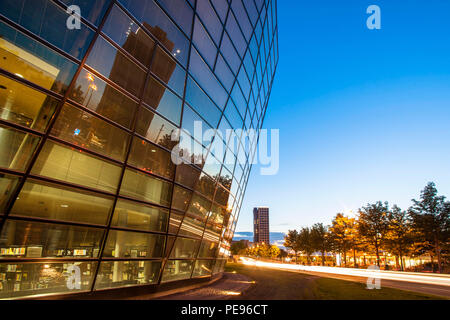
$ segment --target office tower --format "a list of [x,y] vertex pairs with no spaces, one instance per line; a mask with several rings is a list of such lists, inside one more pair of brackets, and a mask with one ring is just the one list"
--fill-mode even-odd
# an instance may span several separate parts
[[[94,293],[99,290],[143,286],[158,290],[168,283],[185,284],[190,279],[208,279],[223,271],[244,195],[256,145],[231,149],[225,135],[216,135],[214,139],[225,147],[225,157],[211,149],[210,143],[187,136],[200,152],[181,150],[199,161],[191,163],[173,161],[172,152],[178,144],[176,133],[181,129],[192,134],[193,122],[200,120],[204,129],[260,129],[263,123],[278,59],[276,0],[96,0],[1,0],[0,5],[0,298],[79,293]],[[66,13],[71,5],[79,6],[81,17]]]
[[269,227],[269,208],[265,207],[258,207],[253,209],[254,221],[254,243],[261,243],[270,244]]

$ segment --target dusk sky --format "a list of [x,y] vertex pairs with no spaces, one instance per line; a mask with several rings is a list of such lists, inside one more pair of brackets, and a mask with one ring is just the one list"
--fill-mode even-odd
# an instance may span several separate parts
[[[428,181],[434,181],[440,194],[450,196],[450,0],[413,1],[393,0],[351,1],[296,1],[278,0],[279,49],[280,58],[264,127],[280,130],[280,169],[278,175],[261,177],[258,165],[253,167],[236,231],[252,231],[252,210],[254,206],[270,206],[270,231],[283,231],[320,222],[329,224],[336,213],[354,211],[364,205],[380,200],[396,204],[405,209],[410,206],[412,198],[417,198]],[[381,8],[381,30],[368,30],[366,8],[374,3]]]

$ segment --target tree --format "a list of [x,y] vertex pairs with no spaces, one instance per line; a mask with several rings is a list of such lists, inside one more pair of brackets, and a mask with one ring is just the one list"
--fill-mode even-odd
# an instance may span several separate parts
[[293,250],[295,254],[296,260],[297,263],[297,255],[300,250],[299,246],[298,237],[299,239],[298,231],[296,230],[289,230],[284,240],[285,240],[283,245],[287,248]]
[[302,252],[306,254],[307,258],[307,263],[310,264],[311,262],[311,256],[313,252],[314,254],[314,247],[312,239],[312,234],[311,229],[307,227],[304,227],[299,231],[298,236],[298,247]]
[[348,250],[351,246],[351,243],[349,237],[349,218],[345,216],[341,213],[338,213],[334,219],[333,219],[331,227],[329,228],[330,234],[330,239],[334,251],[343,254],[344,262],[345,267],[347,263],[346,254]]
[[244,253],[247,248],[247,245],[245,241],[241,240],[240,241],[234,242],[231,245],[231,253],[234,255],[236,255]]
[[361,246],[360,233],[359,235],[358,226],[358,221],[354,218],[347,218],[346,224],[347,230],[346,232],[349,248],[351,248],[353,252],[353,261],[355,269],[357,267],[356,260],[356,250],[360,250]]
[[408,211],[413,223],[413,227],[420,235],[421,240],[429,245],[430,249],[434,252],[438,260],[438,267],[439,273],[442,273],[442,261],[441,256],[442,244],[446,244],[449,240],[450,220],[450,204],[445,201],[445,196],[437,196],[437,190],[433,182],[429,182],[421,192],[420,200],[412,199],[413,205]]
[[330,245],[329,247],[330,238],[328,232],[328,227],[323,225],[322,223],[317,223],[312,226],[311,231],[312,241],[313,247],[315,251],[319,251],[321,252],[322,260],[322,266],[325,265],[325,252],[329,250]]
[[365,207],[363,207],[359,210],[358,229],[361,236],[366,242],[374,247],[377,259],[377,264],[379,268],[380,265],[380,259],[379,252],[380,248],[388,230],[388,220],[389,208],[387,202],[381,203],[383,202],[379,201],[374,204],[369,204]]
[[403,258],[410,250],[413,242],[413,238],[410,221],[408,215],[406,211],[402,211],[397,205],[394,205],[392,209],[388,215],[388,219],[389,223],[385,241],[385,247],[390,253],[394,254],[397,258],[397,264],[400,259],[400,267],[403,272],[404,269]]

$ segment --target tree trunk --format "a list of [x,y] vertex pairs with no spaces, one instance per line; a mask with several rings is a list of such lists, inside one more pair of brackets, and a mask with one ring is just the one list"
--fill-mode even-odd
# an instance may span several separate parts
[[432,272],[434,273],[435,268],[434,267],[434,260],[432,255],[430,253],[431,264]]
[[403,258],[402,254],[400,254],[400,261],[401,271],[404,271],[404,267]]
[[397,255],[395,257],[396,267],[397,271],[399,268],[399,256]]
[[344,267],[348,266],[347,265],[347,261],[346,256],[347,258],[346,254],[346,250],[345,249],[343,253],[344,263]]
[[356,251],[354,247],[353,249],[353,257],[354,261],[353,259],[354,264],[354,268],[357,268],[356,261]]
[[441,257],[440,250],[439,241],[436,235],[435,237],[435,249],[437,257],[438,263],[438,272],[441,273],[442,273]]
[[325,264],[325,252],[324,251],[320,252],[322,253],[322,266],[326,265]]
[[379,253],[378,242],[376,242],[375,245],[376,254],[377,266],[380,267],[380,260]]

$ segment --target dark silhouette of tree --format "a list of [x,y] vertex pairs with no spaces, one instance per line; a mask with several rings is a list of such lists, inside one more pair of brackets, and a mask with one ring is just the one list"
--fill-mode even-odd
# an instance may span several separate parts
[[325,265],[325,254],[328,250],[329,252],[330,244],[330,236],[328,232],[328,227],[323,225],[322,223],[317,223],[312,226],[311,231],[312,240],[313,246],[315,251],[319,251],[321,252],[322,262],[322,266]]
[[449,241],[450,219],[450,204],[445,201],[445,196],[437,196],[437,190],[433,182],[429,182],[423,190],[421,191],[420,200],[412,199],[413,206],[409,208],[408,212],[412,220],[413,226],[420,241],[423,251],[427,250],[430,254],[432,263],[433,265],[433,260],[432,251],[436,255],[438,262],[438,270],[440,274],[442,271],[442,244],[447,245]]
[[388,230],[389,221],[388,219],[389,211],[388,202],[383,202],[379,201],[374,204],[369,204],[365,207],[362,207],[359,211],[359,218],[358,229],[360,234],[364,241],[365,241],[374,247],[377,259],[377,266],[380,267],[380,259],[379,252]]
[[404,270],[403,257],[411,251],[411,247],[413,243],[413,236],[411,228],[411,223],[409,219],[408,215],[406,211],[402,211],[398,206],[394,205],[392,209],[388,215],[388,219],[389,223],[384,246],[385,249],[396,256],[397,266],[398,268],[398,260],[400,260],[400,267],[402,271]]

